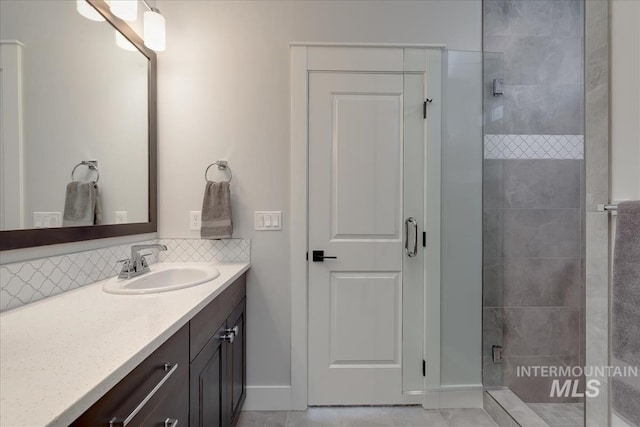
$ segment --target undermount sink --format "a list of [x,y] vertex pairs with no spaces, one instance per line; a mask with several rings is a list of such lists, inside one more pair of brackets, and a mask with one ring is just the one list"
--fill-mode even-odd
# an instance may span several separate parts
[[216,267],[206,263],[159,263],[151,265],[151,271],[142,275],[129,279],[120,279],[116,277],[108,280],[103,286],[103,290],[108,293],[117,294],[142,294],[166,292],[195,286],[212,280],[218,277],[220,273]]

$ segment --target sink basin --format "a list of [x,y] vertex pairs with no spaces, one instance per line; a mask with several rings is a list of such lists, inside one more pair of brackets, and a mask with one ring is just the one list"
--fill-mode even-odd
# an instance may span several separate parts
[[196,286],[214,279],[218,277],[220,273],[214,266],[204,263],[159,263],[151,265],[151,271],[142,275],[129,279],[120,279],[116,277],[109,280],[103,285],[103,290],[108,293],[117,294],[142,294],[166,292]]

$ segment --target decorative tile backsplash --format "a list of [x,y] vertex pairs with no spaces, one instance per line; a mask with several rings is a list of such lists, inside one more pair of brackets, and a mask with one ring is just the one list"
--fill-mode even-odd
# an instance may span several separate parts
[[502,134],[486,134],[484,137],[484,159],[584,159],[584,135],[524,135]]
[[[58,256],[8,264],[0,265],[0,311],[8,310],[90,284],[117,275],[121,266],[116,261],[130,257],[130,244],[127,244]],[[213,240],[187,239],[160,239],[134,243],[161,243],[168,246],[168,251],[157,254],[155,250],[147,259],[152,264],[159,261],[174,262],[250,262],[250,241],[243,239]]]
[[209,261],[222,262],[250,262],[250,240],[240,239],[208,240],[200,239],[159,239],[158,243],[167,245],[169,249],[165,252],[159,252],[159,262],[205,262]]

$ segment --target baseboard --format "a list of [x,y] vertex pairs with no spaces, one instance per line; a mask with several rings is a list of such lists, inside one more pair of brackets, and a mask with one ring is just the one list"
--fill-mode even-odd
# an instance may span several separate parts
[[287,411],[291,409],[291,386],[247,386],[246,393],[246,399],[242,410],[258,410],[267,411],[271,410],[278,411]]
[[437,390],[432,390],[425,392],[424,400],[426,409],[443,409],[466,408],[483,408],[483,389],[481,385],[475,386],[449,386],[443,387]]

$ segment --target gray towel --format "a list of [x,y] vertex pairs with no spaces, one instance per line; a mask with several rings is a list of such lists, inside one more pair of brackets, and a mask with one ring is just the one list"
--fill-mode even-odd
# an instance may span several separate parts
[[102,223],[102,212],[96,183],[92,181],[87,182],[73,181],[67,185],[66,189],[65,202],[62,227],[97,225]]
[[[632,366],[640,366],[640,215],[640,201],[618,203],[617,223],[614,250],[613,272],[612,311],[612,353],[614,358],[622,361]],[[613,409],[630,421],[640,424],[640,407],[637,400],[640,396],[640,390],[614,378],[611,392]]]
[[201,217],[201,237],[205,239],[216,239],[231,238],[233,231],[232,216],[230,194],[230,183],[226,181],[218,183],[218,182],[207,181],[204,194]]
[[631,202],[623,202],[618,204],[617,227],[615,239],[613,269],[612,344],[614,357],[632,365],[640,365],[640,303],[640,200]]

